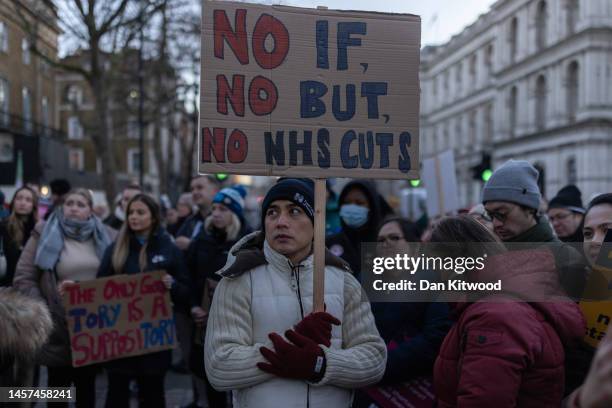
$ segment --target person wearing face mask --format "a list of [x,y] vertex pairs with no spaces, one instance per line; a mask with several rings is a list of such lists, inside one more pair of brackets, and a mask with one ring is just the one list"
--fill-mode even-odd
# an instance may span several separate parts
[[69,334],[61,299],[67,287],[75,282],[95,279],[104,252],[111,242],[112,232],[92,213],[93,198],[87,189],[74,189],[67,194],[62,205],[57,207],[46,222],[42,221],[36,225],[25,247],[17,265],[13,285],[19,291],[34,298],[45,300],[50,310],[55,328],[40,354],[39,363],[48,367],[48,387],[69,387],[72,383],[76,388],[77,407],[90,407],[95,405],[95,377],[97,370],[96,365],[76,368],[72,367],[72,360]]
[[0,286],[11,286],[14,275],[16,266],[22,251],[38,219],[38,197],[35,191],[25,186],[18,189],[15,193],[9,207],[10,215],[0,222],[0,246],[6,259],[6,272],[4,277],[0,279]]
[[326,245],[331,253],[344,259],[350,266],[354,274],[359,277],[361,273],[361,243],[375,242],[377,237],[377,229],[382,219],[393,213],[389,205],[377,191],[374,183],[367,180],[356,180],[347,184],[343,189],[339,197],[340,214],[342,231],[327,238]]

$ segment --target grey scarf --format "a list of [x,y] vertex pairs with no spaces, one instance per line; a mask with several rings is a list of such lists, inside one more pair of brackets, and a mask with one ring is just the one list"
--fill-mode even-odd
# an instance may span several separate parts
[[44,270],[50,270],[54,268],[59,259],[62,250],[64,246],[64,241],[65,237],[81,242],[83,242],[93,238],[97,256],[101,259],[106,249],[111,242],[109,237],[103,224],[97,217],[93,215],[86,221],[81,221],[64,218],[63,210],[60,206],[51,216],[48,220],[42,232],[37,248],[35,260],[35,265]]

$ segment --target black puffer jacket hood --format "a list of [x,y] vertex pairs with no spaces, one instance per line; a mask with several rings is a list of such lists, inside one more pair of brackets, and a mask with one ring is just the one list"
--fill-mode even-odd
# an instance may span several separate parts
[[341,207],[349,191],[354,188],[359,188],[367,196],[370,207],[368,222],[363,226],[357,229],[352,228],[346,225],[341,218],[342,230],[351,238],[358,236],[360,242],[371,242],[375,241],[378,227],[384,218],[392,214],[393,211],[385,199],[378,192],[374,183],[368,180],[355,180],[345,185],[340,194],[338,202]]

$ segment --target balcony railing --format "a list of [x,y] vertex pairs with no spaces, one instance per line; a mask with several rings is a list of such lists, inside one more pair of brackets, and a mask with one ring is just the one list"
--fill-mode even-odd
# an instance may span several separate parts
[[0,131],[7,131],[10,133],[19,134],[30,137],[46,137],[58,139],[65,139],[66,137],[64,133],[57,129],[46,126],[38,122],[32,120],[28,120],[21,116],[4,111],[0,111]]

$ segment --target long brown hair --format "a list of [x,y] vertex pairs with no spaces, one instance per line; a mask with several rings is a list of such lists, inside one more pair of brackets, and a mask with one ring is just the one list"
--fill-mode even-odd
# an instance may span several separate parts
[[159,228],[161,224],[161,217],[160,206],[153,198],[146,194],[141,193],[133,197],[129,202],[126,209],[126,219],[118,235],[116,243],[113,251],[112,260],[113,269],[117,274],[122,273],[130,250],[130,240],[135,238],[135,234],[131,229],[128,222],[130,210],[133,203],[138,202],[145,204],[151,213],[152,223],[147,240],[141,249],[139,256],[139,263],[140,271],[143,272],[147,265],[147,250],[150,242],[150,238]]
[[477,257],[485,253],[490,256],[506,252],[504,244],[490,231],[471,216],[462,215],[460,216],[446,217],[436,223],[432,231],[430,242],[437,245],[432,246],[446,252],[451,256],[466,256]]
[[[10,204],[10,214],[7,220],[7,231],[14,243],[18,248],[22,246],[23,240],[26,235],[26,224],[34,225],[38,219],[38,196],[32,188],[24,186],[16,190]],[[27,217],[23,217],[16,214],[14,210],[14,204],[18,193],[25,190],[31,192],[33,204],[32,212]]]

